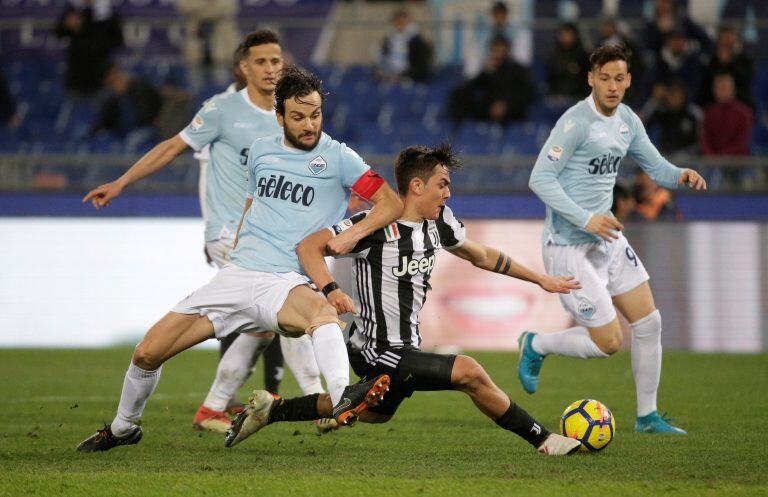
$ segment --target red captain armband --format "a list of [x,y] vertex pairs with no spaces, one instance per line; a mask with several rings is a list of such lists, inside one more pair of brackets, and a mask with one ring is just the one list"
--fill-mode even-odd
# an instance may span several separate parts
[[363,199],[367,201],[375,194],[384,182],[384,179],[372,170],[370,169],[361,176],[351,188],[354,193]]

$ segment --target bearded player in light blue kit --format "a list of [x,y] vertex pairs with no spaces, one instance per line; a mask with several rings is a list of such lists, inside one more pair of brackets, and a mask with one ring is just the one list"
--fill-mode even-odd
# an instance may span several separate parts
[[[143,435],[139,422],[147,401],[158,384],[162,363],[184,350],[213,336],[220,338],[233,333],[272,331],[291,336],[310,335],[316,359],[334,404],[333,417],[341,425],[353,422],[358,414],[378,402],[387,390],[389,378],[383,375],[370,381],[349,386],[349,364],[344,340],[335,308],[309,286],[295,252],[296,245],[307,235],[343,218],[352,191],[374,205],[370,215],[335,239],[331,250],[338,254],[348,253],[364,236],[390,223],[400,215],[404,206],[393,190],[352,150],[321,132],[324,93],[319,79],[303,70],[285,70],[275,89],[275,108],[283,133],[255,141],[247,156],[247,197],[230,262],[207,284],[184,299],[150,329],[136,348],[124,382],[117,414],[114,420],[79,444],[77,450],[94,452],[137,443]],[[336,288],[323,288],[325,295]]]
[[[256,138],[281,133],[274,109],[274,90],[283,67],[283,57],[280,39],[273,31],[262,29],[247,34],[235,53],[235,61],[246,85],[239,90],[217,95],[207,100],[188,126],[175,136],[157,145],[117,180],[100,186],[87,194],[84,200],[91,200],[97,209],[108,205],[129,185],[166,167],[179,155],[191,148],[197,153],[205,153],[207,168],[201,168],[201,177],[207,177],[205,188],[201,193],[201,204],[205,226],[205,253],[219,269],[228,263],[236,229],[244,206],[246,177],[245,164],[248,149]],[[243,334],[226,337],[219,343],[222,357],[216,379],[204,402],[195,414],[193,425],[199,429],[226,431],[231,423],[225,411],[238,404],[235,394],[238,388],[250,375],[252,366],[273,339],[271,334]],[[306,362],[307,355],[289,351],[289,362],[297,363]]]
[[543,237],[543,257],[548,274],[572,275],[581,283],[583,288],[560,297],[563,306],[573,316],[577,326],[556,333],[544,334],[525,332],[520,337],[519,377],[525,390],[534,394],[544,357],[551,354],[583,358],[606,358],[620,349],[622,334],[615,308],[629,321],[632,332],[631,359],[637,394],[636,432],[686,434],[684,430],[671,425],[668,419],[658,414],[656,402],[661,370],[661,316],[655,305],[644,266],[621,232],[623,225],[611,215],[612,193],[620,161],[629,154],[651,178],[663,187],[672,188],[685,184],[698,190],[706,189],[706,181],[694,170],[677,168],[664,159],[650,141],[638,116],[621,101],[630,84],[629,61],[631,54],[626,47],[609,45],[597,49],[590,56],[591,69],[587,78],[593,93],[566,111],[556,124],[538,157],[528,184],[546,205],[547,212]]

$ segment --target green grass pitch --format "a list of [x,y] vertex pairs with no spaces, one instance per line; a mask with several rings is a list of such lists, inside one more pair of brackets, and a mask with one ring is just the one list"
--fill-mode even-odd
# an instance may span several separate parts
[[[516,354],[473,353],[511,397],[549,427],[556,429],[559,415],[570,402],[585,397],[597,398],[611,407],[619,427],[613,443],[602,453],[561,458],[542,457],[516,436],[502,430],[478,412],[467,397],[455,392],[419,393],[405,403],[389,424],[358,426],[319,438],[310,423],[272,425],[234,449],[224,449],[222,434],[193,432],[190,421],[211,382],[218,355],[212,351],[188,351],[166,364],[160,384],[144,415],[145,438],[140,444],[99,454],[75,453],[74,446],[114,415],[130,348],[99,350],[0,350],[1,401],[0,406],[0,495],[62,496],[241,495],[265,496],[300,495],[488,496],[505,495],[672,495],[768,495],[768,355],[700,355],[672,352],[665,354],[660,402],[691,435],[683,438],[633,434],[634,386],[627,352],[607,360],[583,361],[552,357],[544,364],[540,392],[532,396],[523,393],[515,376]],[[282,392],[287,395],[299,393],[294,382],[287,377]],[[258,374],[247,386],[263,384]]]

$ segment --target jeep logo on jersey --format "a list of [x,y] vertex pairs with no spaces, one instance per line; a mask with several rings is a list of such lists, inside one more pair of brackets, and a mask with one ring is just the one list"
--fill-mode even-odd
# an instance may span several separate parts
[[309,168],[313,175],[318,175],[323,172],[327,168],[327,164],[325,160],[320,156],[318,156],[309,163]]
[[314,188],[286,180],[282,174],[278,178],[274,175],[270,175],[269,179],[262,177],[257,181],[257,196],[285,200],[289,200],[294,203],[309,206],[313,202],[315,194]]
[[610,154],[606,154],[592,159],[589,163],[588,173],[594,175],[599,174],[603,175],[608,174],[613,174],[617,172],[619,164],[623,156],[614,156]]
[[409,261],[407,256],[402,256],[398,267],[391,270],[394,276],[399,278],[407,275],[414,276],[419,273],[426,274],[430,274],[436,262],[435,254],[418,260],[413,259]]

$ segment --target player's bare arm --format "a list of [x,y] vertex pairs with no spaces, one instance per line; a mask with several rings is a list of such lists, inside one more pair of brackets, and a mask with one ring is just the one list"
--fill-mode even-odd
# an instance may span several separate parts
[[306,273],[315,284],[325,295],[329,303],[334,306],[340,315],[348,312],[355,313],[353,300],[339,288],[332,288],[327,285],[334,283],[334,279],[329,270],[325,260],[328,244],[334,237],[330,230],[324,229],[307,236],[298,245],[296,251],[300,261]]
[[237,245],[238,239],[241,228],[244,220],[247,213],[251,207],[253,202],[253,198],[246,198],[246,201],[243,212],[240,219],[233,244],[233,250]]
[[337,255],[349,253],[360,240],[372,232],[389,224],[397,219],[403,212],[403,202],[387,183],[383,183],[368,200],[374,205],[369,214],[361,221],[330,240],[327,247],[328,255]]
[[158,144],[140,159],[118,179],[112,182],[104,184],[92,190],[83,198],[82,202],[91,201],[96,210],[110,205],[111,200],[119,196],[125,187],[137,181],[158,171],[166,166],[187,149],[188,145],[177,135]]
[[515,261],[510,257],[497,249],[480,244],[468,239],[459,247],[454,249],[448,248],[450,253],[468,261],[476,267],[522,280],[535,283],[548,292],[569,294],[571,290],[581,289],[581,285],[571,276],[551,276],[539,273]]

